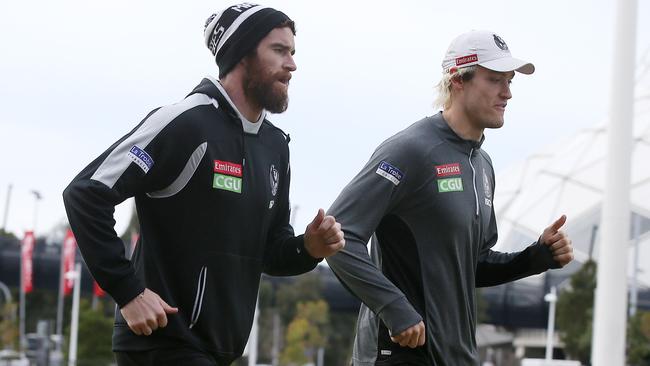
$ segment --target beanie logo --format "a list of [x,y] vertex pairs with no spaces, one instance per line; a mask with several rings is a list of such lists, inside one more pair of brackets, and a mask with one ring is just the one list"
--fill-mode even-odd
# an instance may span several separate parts
[[508,51],[508,47],[504,40],[502,38],[495,34],[493,34],[493,36],[495,43],[501,50]]
[[258,6],[258,4],[248,3],[243,3],[241,4],[235,5],[230,8],[231,9],[240,13],[255,6]]
[[[219,50],[219,44],[226,31],[227,28],[236,27],[238,26],[236,21],[238,17],[240,17],[242,13],[254,7],[258,6],[257,4],[247,3],[244,3],[235,5],[227,9],[222,14],[214,14],[207,19],[205,29],[206,33],[210,31],[208,28],[212,22],[215,22],[214,27],[211,32],[210,39],[207,45],[213,55],[216,55]],[[214,20],[218,15],[220,19]]]
[[206,21],[204,27],[205,30],[208,26],[214,19],[217,15],[216,13],[214,14],[212,14]]
[[221,38],[224,34],[225,33],[225,29],[224,27],[217,24],[215,28],[211,37],[208,47],[214,56],[217,52],[217,46]]

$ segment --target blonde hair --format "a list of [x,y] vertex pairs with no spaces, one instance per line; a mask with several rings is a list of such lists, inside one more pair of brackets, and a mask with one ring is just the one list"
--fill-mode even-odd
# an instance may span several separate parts
[[443,71],[442,77],[436,87],[438,92],[437,96],[433,103],[433,106],[442,108],[444,110],[448,109],[451,105],[451,84],[452,78],[457,77],[461,77],[465,82],[471,80],[477,67],[476,65],[466,67],[457,69],[455,72]]

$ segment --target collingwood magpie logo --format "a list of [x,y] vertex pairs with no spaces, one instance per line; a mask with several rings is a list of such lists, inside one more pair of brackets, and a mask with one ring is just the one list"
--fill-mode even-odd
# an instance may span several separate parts
[[494,40],[496,45],[501,49],[505,51],[509,50],[508,49],[508,47],[504,40],[502,38],[495,34],[493,34]]
[[278,188],[279,182],[279,173],[273,164],[272,166],[271,164],[269,176],[271,188],[271,192],[273,196],[276,196]]
[[483,182],[484,188],[485,204],[490,207],[492,206],[492,199],[491,201],[492,195],[492,188],[488,177],[486,173],[485,169],[483,169]]

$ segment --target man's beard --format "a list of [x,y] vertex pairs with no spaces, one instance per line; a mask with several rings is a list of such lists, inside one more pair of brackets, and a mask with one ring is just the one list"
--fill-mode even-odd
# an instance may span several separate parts
[[246,64],[246,68],[243,83],[244,95],[260,107],[272,113],[282,113],[288,108],[288,94],[283,90],[278,91],[274,89],[274,85],[279,79],[277,75],[266,72],[261,66],[256,56],[252,56]]

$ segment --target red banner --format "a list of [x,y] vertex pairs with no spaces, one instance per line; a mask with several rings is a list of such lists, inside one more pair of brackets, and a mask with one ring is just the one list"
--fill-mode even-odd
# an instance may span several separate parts
[[74,279],[72,276],[66,275],[74,272],[76,249],[76,240],[72,231],[68,228],[63,244],[63,279],[63,291],[66,296],[71,294],[74,286]]
[[96,281],[93,281],[93,292],[94,296],[98,297],[102,297],[105,295],[105,291],[100,287]]
[[22,244],[21,252],[22,270],[21,276],[22,276],[23,289],[24,293],[28,293],[32,291],[33,287],[32,277],[33,277],[32,259],[33,251],[35,243],[35,237],[33,231],[26,231]]

